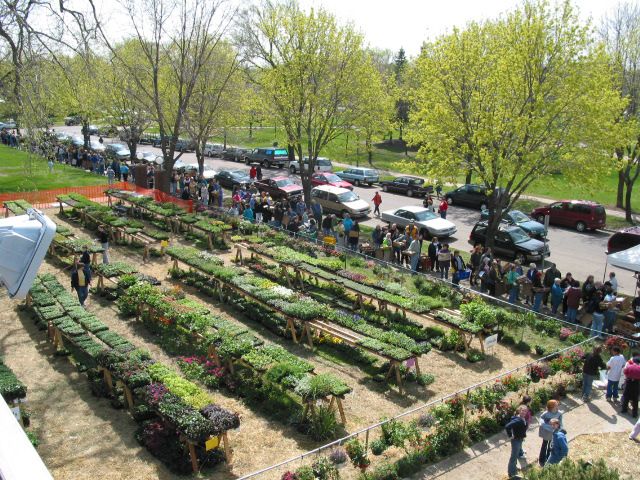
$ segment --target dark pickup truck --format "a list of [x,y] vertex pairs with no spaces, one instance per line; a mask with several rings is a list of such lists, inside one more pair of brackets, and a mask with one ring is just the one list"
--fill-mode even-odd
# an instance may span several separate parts
[[287,149],[275,147],[268,147],[266,148],[257,148],[246,154],[245,153],[244,159],[246,166],[255,163],[259,164],[264,168],[269,168],[276,165],[279,169],[289,165],[289,158]]

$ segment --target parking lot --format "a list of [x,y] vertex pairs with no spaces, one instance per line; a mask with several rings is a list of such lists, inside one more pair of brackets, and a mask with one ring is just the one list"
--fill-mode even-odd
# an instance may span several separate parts
[[[600,230],[582,233],[567,228],[550,226],[548,238],[551,255],[547,261],[555,262],[562,273],[570,272],[582,283],[590,273],[595,275],[596,280],[602,280],[605,274],[607,241],[611,234]],[[480,211],[451,205],[446,218],[456,224],[457,233],[448,240],[453,248],[469,252],[471,246],[468,242],[470,232],[480,217]],[[376,185],[370,187],[366,186],[354,187],[354,191],[373,206],[371,201],[376,191],[380,191],[382,196],[381,211],[397,208],[407,205],[421,205],[423,200],[398,194],[382,192]],[[243,164],[215,158],[206,158],[205,164],[217,171],[235,169],[248,171],[249,167]],[[635,280],[631,272],[617,271],[620,292],[633,294],[635,289]],[[299,181],[299,175],[293,175],[283,169],[263,169],[264,178],[279,175],[290,176]],[[80,126],[72,127],[56,127],[56,131],[61,131],[75,135],[80,135]],[[185,163],[197,163],[195,153],[185,153],[179,158]],[[360,223],[372,227],[383,222],[371,215]],[[139,145],[139,150],[161,153],[160,149],[145,145]],[[116,139],[105,138],[105,143],[120,142]],[[335,165],[334,171],[340,170],[341,166]]]

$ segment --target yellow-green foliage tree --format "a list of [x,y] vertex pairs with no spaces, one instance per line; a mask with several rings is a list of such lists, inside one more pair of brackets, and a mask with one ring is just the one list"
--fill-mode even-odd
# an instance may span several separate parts
[[259,6],[251,7],[242,14],[240,20],[240,37],[248,74],[269,101],[278,121],[285,129],[288,140],[300,162],[304,156],[309,156],[309,170],[300,169],[306,200],[309,200],[311,185],[310,178],[315,168],[315,162],[324,147],[347,129],[357,124],[358,120],[368,106],[368,99],[377,93],[371,87],[377,73],[363,47],[363,38],[351,25],[339,25],[334,16],[322,9],[303,12],[295,2],[279,3],[265,1]]
[[612,163],[614,122],[624,102],[613,87],[607,55],[593,39],[588,26],[582,26],[568,1],[553,8],[545,1],[525,3],[516,10],[498,19],[480,24],[474,23],[425,45],[417,64],[417,86],[412,96],[415,107],[411,115],[410,141],[420,146],[415,168],[432,177],[454,179],[469,170],[490,194],[489,206],[491,213],[487,243],[491,246],[503,212],[508,210],[533,181],[557,171],[565,175],[568,182],[596,182]]

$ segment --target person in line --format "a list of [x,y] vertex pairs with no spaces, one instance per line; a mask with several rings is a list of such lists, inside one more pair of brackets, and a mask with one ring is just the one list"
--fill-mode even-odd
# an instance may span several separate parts
[[85,302],[88,296],[89,287],[91,282],[91,272],[90,265],[79,261],[72,269],[71,274],[71,287],[76,290],[80,305],[84,307],[85,306]]
[[243,212],[243,218],[247,221],[253,223],[255,219],[254,214],[254,212],[249,204],[247,204],[247,205]]
[[379,217],[380,215],[380,206],[382,202],[382,198],[381,197],[380,192],[376,192],[372,200],[374,204],[374,214]]
[[486,284],[488,288],[490,296],[496,297],[496,288],[498,284],[502,279],[502,275],[500,270],[498,260],[493,260],[489,269],[486,280]]
[[552,263],[550,267],[545,271],[543,281],[543,285],[545,288],[543,303],[545,307],[548,306],[548,302],[551,295],[551,290],[553,285],[556,278],[562,278],[561,272],[557,268],[555,263]]
[[573,323],[577,323],[577,314],[582,296],[582,292],[577,281],[575,285],[573,282],[567,283],[567,287],[563,287],[563,282],[561,281],[560,285],[565,291],[563,299],[564,311],[566,314],[566,321]]
[[109,264],[109,235],[105,227],[101,225],[98,229],[99,241],[103,249],[103,264]]
[[540,312],[544,297],[545,293],[545,288],[543,284],[542,278],[542,274],[539,270],[534,277],[532,283],[533,295],[534,299],[532,309],[536,312]]
[[452,281],[455,285],[459,285],[461,278],[461,274],[466,271],[466,265],[459,251],[455,250],[451,261],[451,265],[453,273]]
[[539,423],[539,429],[538,433],[540,438],[543,438],[538,460],[540,466],[544,466],[550,454],[552,439],[555,431],[550,421],[557,418],[562,426],[562,412],[559,411],[559,402],[556,400],[548,400],[546,407],[546,411],[541,415]]
[[434,236],[431,242],[428,247],[427,252],[430,262],[430,270],[434,272],[434,269],[438,269],[437,262],[438,253],[441,247],[441,245],[438,240],[438,238]]
[[551,288],[551,292],[550,296],[551,300],[551,311],[553,315],[557,314],[559,306],[561,305],[564,294],[560,284],[561,282],[561,278],[556,278]]
[[256,172],[256,179],[259,181],[261,181],[263,177],[261,165],[257,165],[255,168]]
[[[538,273],[537,267],[535,263],[530,263],[529,268],[526,273],[526,277],[529,283],[529,284],[533,284],[535,278]],[[533,291],[529,292],[525,296],[525,304],[529,305],[533,303]]]
[[567,457],[569,450],[566,434],[561,428],[561,423],[559,419],[555,418],[549,421],[554,430],[550,454],[547,460],[546,464],[551,465],[560,463],[563,459]]
[[599,370],[607,368],[601,356],[602,347],[596,345],[591,352],[585,356],[583,368],[583,378],[582,399],[586,402],[590,401],[593,382],[599,375]]
[[[120,168],[121,173],[123,181],[126,182],[128,182],[129,171],[130,171],[128,166],[127,165],[123,163]],[[172,196],[173,195],[175,194],[175,187],[174,187]]]
[[640,393],[640,352],[633,352],[631,358],[623,370],[625,377],[625,383],[621,405],[621,413],[628,413],[629,404],[631,404],[631,413],[634,418],[638,417],[638,401]]
[[[413,272],[417,271],[420,255],[420,241],[416,238],[412,238],[408,250],[410,257],[410,267]],[[450,258],[449,261],[450,263]]]
[[619,397],[619,384],[626,361],[619,346],[615,346],[611,348],[612,354],[611,358],[607,361],[607,381],[606,400],[610,401],[612,400],[617,404]]
[[311,199],[311,209],[313,217],[318,225],[321,225],[322,223],[323,210],[322,207],[319,202],[318,203],[315,199]]
[[381,226],[378,224],[373,231],[371,236],[373,245],[376,250],[380,248],[384,239],[385,235],[385,234],[382,230]]
[[616,296],[609,285],[603,300],[605,304],[604,319],[603,331],[608,333],[613,334],[613,328],[615,324],[617,316],[616,305]]
[[451,263],[451,253],[448,244],[444,244],[438,252],[437,258],[438,264],[438,268],[440,272],[440,278],[443,279],[448,280],[448,273]]
[[344,245],[348,247],[349,245],[349,233],[351,229],[353,226],[353,221],[348,213],[345,213],[344,216],[342,223],[344,236]]
[[618,280],[617,280],[615,272],[610,272],[609,275],[609,282],[611,286],[612,292],[614,296],[617,295],[618,289]]
[[106,173],[106,174],[108,178],[108,184],[110,185],[114,184],[115,180],[115,172],[110,164],[107,168]]
[[478,275],[480,270],[482,254],[482,250],[480,245],[476,245],[473,250],[470,257],[470,264],[471,268],[470,283],[471,286],[478,286]]
[[510,479],[517,476],[517,462],[521,452],[523,443],[526,437],[527,425],[525,418],[527,414],[527,407],[523,405],[518,407],[515,415],[510,420],[505,427],[505,430],[511,442],[511,453],[508,465],[508,473]]
[[448,203],[446,199],[443,199],[440,203],[438,209],[439,215],[440,213],[441,218],[446,219],[448,207]]
[[[335,238],[335,232],[333,232],[332,226],[333,214],[328,214],[322,221],[322,231],[324,236],[334,236]],[[277,213],[279,206],[279,204],[277,204],[276,211]],[[277,217],[273,217],[276,218],[277,220]]]
[[508,299],[509,303],[515,304],[517,300],[518,296],[519,289],[518,280],[519,276],[515,268],[515,264],[510,264],[508,268],[508,272],[505,277],[506,282],[509,295]]
[[591,337],[602,337],[606,308],[602,305],[603,299],[602,290],[597,290],[594,294],[589,305],[588,312],[589,310],[592,314],[591,333],[590,334]]
[[360,231],[359,223],[356,219],[351,227],[349,231],[348,236],[349,248],[354,251],[357,251],[358,248]]

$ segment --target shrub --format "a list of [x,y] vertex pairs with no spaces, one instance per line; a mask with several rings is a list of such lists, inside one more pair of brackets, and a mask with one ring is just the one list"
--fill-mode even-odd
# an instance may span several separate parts
[[537,344],[535,346],[534,344],[534,349],[537,355],[545,356],[543,355],[545,355],[547,351],[545,347],[543,345]]
[[604,343],[604,345],[607,349],[611,349],[612,347],[616,346],[620,347],[622,351],[626,350],[629,346],[625,340],[623,338],[610,336]]
[[366,480],[399,480],[400,478],[397,470],[395,465],[385,462],[378,466],[373,471],[366,475]]
[[315,441],[322,441],[329,440],[334,438],[338,429],[338,424],[334,409],[324,405],[321,405],[316,408],[316,412],[311,416],[309,426],[309,434]]
[[382,454],[388,447],[388,445],[384,438],[380,438],[371,442],[370,447],[372,454],[378,456]]
[[539,380],[547,378],[551,372],[551,368],[545,362],[540,364],[535,364],[530,366],[527,370],[530,377],[533,382],[538,382]]
[[398,476],[403,478],[408,477],[416,473],[421,470],[424,463],[426,463],[426,458],[425,454],[419,451],[415,451],[408,454],[396,462],[395,467]]
[[308,466],[301,466],[296,470],[295,475],[295,479],[298,480],[315,480],[316,478],[313,470],[312,467]]
[[467,352],[466,356],[467,360],[471,363],[476,363],[485,360],[486,356],[480,351],[476,349],[470,348]]
[[311,467],[314,475],[314,480],[339,480],[339,474],[337,469],[333,463],[326,457],[321,457],[313,463]]
[[517,350],[527,353],[530,352],[531,348],[529,344],[527,342],[520,340],[516,345]]
[[356,438],[354,438],[345,443],[345,449],[348,456],[352,463],[356,467],[364,467],[369,465],[371,461],[367,458],[365,446]]
[[424,413],[426,414],[421,414],[419,418],[418,419],[418,425],[423,428],[430,428],[435,425],[436,421],[436,418],[430,413]]
[[568,480],[619,480],[620,478],[618,471],[607,466],[604,460],[600,459],[592,463],[588,463],[584,461],[580,460],[576,462],[570,459],[565,459],[562,463],[553,465],[547,465],[543,468],[535,468],[527,471],[524,479],[531,480],[553,480],[557,479]]

